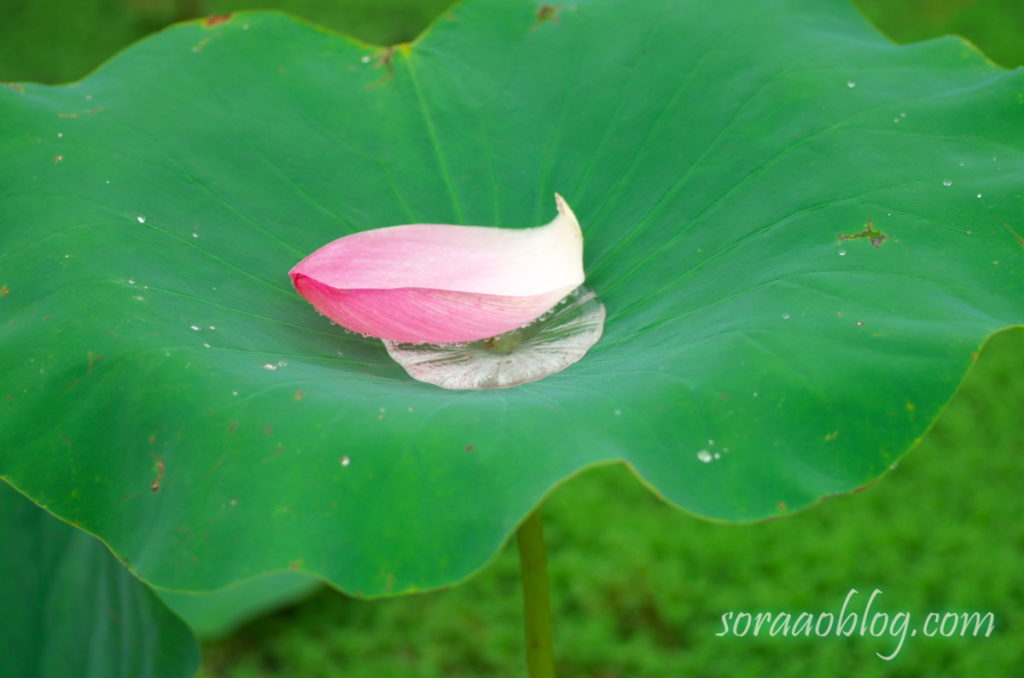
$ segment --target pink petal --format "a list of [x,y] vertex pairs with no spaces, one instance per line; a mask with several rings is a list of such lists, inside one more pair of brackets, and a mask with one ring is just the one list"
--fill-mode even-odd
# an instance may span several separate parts
[[536,319],[583,282],[582,235],[575,217],[565,201],[556,194],[559,216],[544,227],[513,229],[427,224],[404,225],[361,232],[334,241],[312,253],[289,272],[297,291],[322,313],[347,328],[363,334],[398,342],[443,343],[474,341],[511,331]]

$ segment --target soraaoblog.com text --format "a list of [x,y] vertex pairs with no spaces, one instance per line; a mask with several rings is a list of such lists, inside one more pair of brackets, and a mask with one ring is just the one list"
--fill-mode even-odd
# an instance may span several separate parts
[[720,637],[732,636],[737,637],[759,636],[780,637],[846,637],[856,634],[862,637],[892,637],[896,644],[890,654],[876,653],[881,659],[888,661],[894,659],[902,649],[907,638],[922,635],[928,637],[989,637],[995,628],[995,618],[993,612],[933,612],[926,614],[921,625],[915,625],[910,612],[897,612],[892,614],[877,609],[876,600],[883,592],[875,588],[860,607],[858,599],[860,595],[857,589],[850,589],[837,613],[827,611],[815,613],[763,612],[727,612],[721,615],[721,630],[714,634]]

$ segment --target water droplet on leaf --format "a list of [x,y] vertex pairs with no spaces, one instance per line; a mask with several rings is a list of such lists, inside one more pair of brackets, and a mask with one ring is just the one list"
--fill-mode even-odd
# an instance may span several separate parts
[[527,326],[492,338],[462,344],[414,344],[383,341],[389,355],[417,380],[456,390],[505,388],[537,380],[562,370],[580,360],[601,337],[605,316],[604,306],[587,287],[581,286],[556,306],[550,315]]

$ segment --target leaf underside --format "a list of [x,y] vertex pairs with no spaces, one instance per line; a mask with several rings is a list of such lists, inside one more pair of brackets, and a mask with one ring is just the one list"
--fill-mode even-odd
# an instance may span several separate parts
[[0,548],[3,554],[4,576],[0,580],[0,605],[4,611],[4,621],[0,628],[0,652],[2,656],[2,675],[20,678],[190,678],[199,665],[198,645],[187,627],[165,607],[149,588],[130,574],[99,540],[55,518],[0,481]]

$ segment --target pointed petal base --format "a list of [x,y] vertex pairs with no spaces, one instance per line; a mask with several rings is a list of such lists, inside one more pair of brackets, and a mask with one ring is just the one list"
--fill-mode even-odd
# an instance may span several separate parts
[[490,339],[458,344],[413,344],[384,341],[388,354],[416,380],[455,390],[491,389],[504,388],[535,381],[564,369],[581,359],[601,337],[605,318],[605,308],[588,287],[582,285],[549,312],[528,326]]

